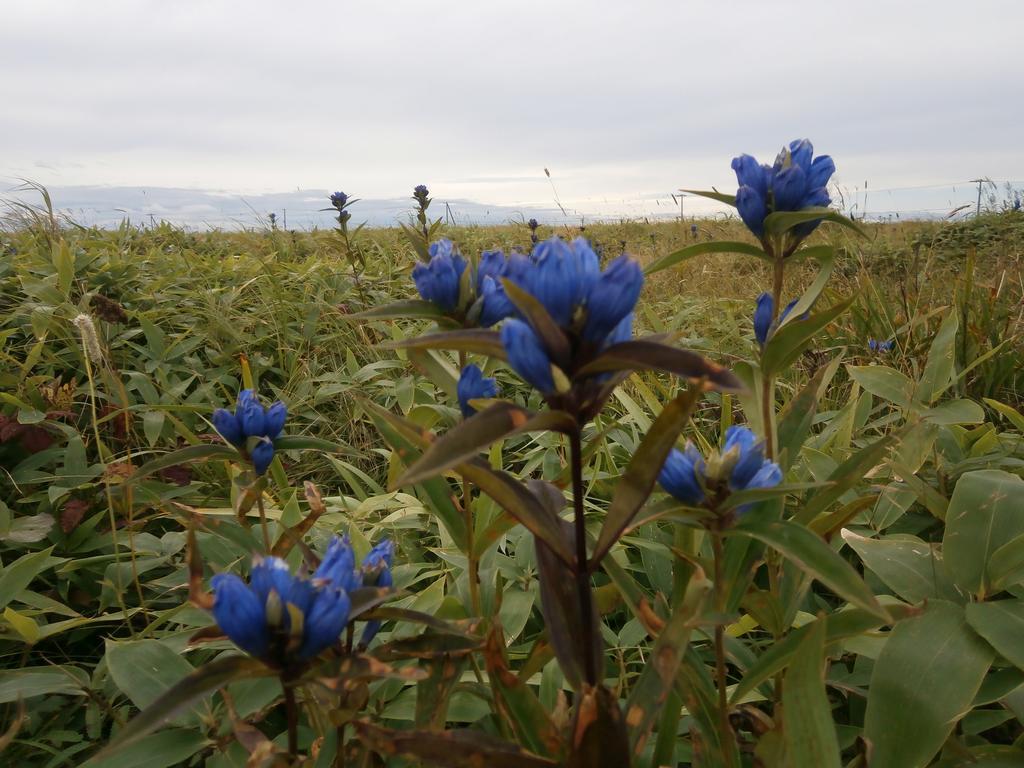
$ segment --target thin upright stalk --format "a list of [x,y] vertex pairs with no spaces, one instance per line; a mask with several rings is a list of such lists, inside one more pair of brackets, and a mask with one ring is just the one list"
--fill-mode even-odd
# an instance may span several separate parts
[[268,555],[272,552],[272,544],[269,531],[264,504],[262,488],[258,491],[257,504],[264,543],[265,550]]
[[718,707],[720,739],[725,740],[734,740],[734,736],[729,717],[724,632],[724,620],[722,616],[726,610],[727,593],[725,587],[723,573],[723,549],[722,534],[720,530],[711,530],[712,539],[716,614],[720,615],[715,627],[714,639],[716,666],[716,681],[718,692]]
[[[472,500],[471,485],[465,476],[460,476],[461,484],[462,504],[466,533],[466,551],[470,599],[471,607],[475,616],[482,616],[482,611],[479,586],[479,562],[475,552],[475,546],[474,523],[471,504]],[[458,355],[459,370],[460,375],[466,364],[466,352],[460,351]]]
[[294,759],[298,754],[298,709],[293,687],[282,677],[282,683],[287,722],[288,738],[288,748],[290,756]]
[[582,477],[582,452],[580,427],[576,427],[570,434],[570,456],[572,471],[576,557],[575,569],[579,602],[581,607],[583,646],[585,650],[584,671],[588,684],[596,686],[597,680],[596,661],[593,657],[593,603],[590,588],[584,509],[584,489]]
[[[767,458],[775,459],[775,439],[773,425],[774,417],[775,383],[774,376],[765,374],[762,370],[762,417],[765,436],[765,450]],[[773,327],[779,315],[782,298],[785,260],[777,252],[774,257],[771,328]]]

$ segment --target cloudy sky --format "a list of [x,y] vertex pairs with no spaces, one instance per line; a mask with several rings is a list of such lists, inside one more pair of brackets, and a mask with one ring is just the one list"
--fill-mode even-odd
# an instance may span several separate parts
[[837,161],[837,184],[859,205],[867,181],[869,211],[943,208],[974,199],[974,188],[960,183],[980,176],[1024,185],[1024,54],[1020,45],[1024,6],[1019,0],[822,2],[527,0],[221,2],[214,0],[4,0],[0,37],[0,194],[27,178],[52,187],[59,204],[136,208],[127,198],[142,191],[161,214],[189,205],[183,190],[195,190],[193,205],[207,206],[213,198],[242,215],[281,193],[315,211],[316,191],[338,188],[371,201],[403,198],[416,183],[427,183],[438,200],[471,201],[502,211],[557,206],[588,215],[668,214],[676,188],[733,187],[729,159],[741,151],[771,159],[784,141],[805,135]]

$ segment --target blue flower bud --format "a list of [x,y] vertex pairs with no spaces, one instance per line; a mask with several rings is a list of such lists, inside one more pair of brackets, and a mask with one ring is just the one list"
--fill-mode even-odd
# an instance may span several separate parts
[[566,327],[570,325],[579,289],[580,276],[577,267],[578,261],[570,246],[559,238],[554,237],[537,244],[532,255],[536,267],[528,273],[527,290],[543,305],[549,314],[557,324]]
[[493,250],[489,251],[484,251],[481,255],[477,270],[476,281],[477,293],[481,295],[485,279],[490,278],[495,281],[498,280],[503,273],[505,267],[506,259],[504,253],[500,250]]
[[836,170],[834,162],[830,156],[826,155],[821,155],[812,161],[808,175],[808,182],[811,189],[821,188],[826,186]]
[[772,189],[774,197],[774,211],[793,211],[801,209],[809,191],[807,176],[801,167],[793,165],[776,173],[772,183]]
[[212,422],[215,428],[222,437],[228,442],[235,446],[239,446],[243,444],[245,440],[241,426],[233,413],[222,408],[219,408],[214,411],[212,418]]
[[266,420],[264,408],[254,399],[247,399],[240,404],[236,413],[243,434],[246,438],[251,437],[259,437],[264,435]]
[[607,337],[604,344],[606,348],[632,339],[633,333],[633,328],[634,314],[631,312],[623,318]]
[[739,187],[751,187],[763,201],[767,196],[768,188],[768,173],[770,169],[758,163],[756,159],[749,155],[744,154],[733,159],[730,167],[735,171]]
[[337,642],[348,621],[351,604],[350,598],[344,590],[333,588],[320,589],[304,619],[303,640],[298,652],[299,657],[305,659],[314,657]]
[[739,454],[730,474],[729,485],[732,490],[741,490],[747,487],[751,480],[760,470],[765,460],[764,447],[763,442],[759,442],[753,432],[746,427],[734,426],[727,430],[724,449],[726,453],[734,450]]
[[591,289],[587,298],[587,315],[582,334],[590,342],[601,343],[634,308],[639,297],[643,282],[643,273],[638,263],[625,254],[615,259],[600,276]]
[[328,582],[333,586],[349,592],[361,586],[361,580],[355,568],[355,554],[348,537],[341,537],[333,536],[323,559],[313,575],[314,581],[321,580]]
[[524,322],[514,318],[506,321],[501,330],[501,339],[510,365],[525,381],[545,395],[552,394],[555,390],[550,359],[540,340],[530,326]]
[[262,657],[268,652],[269,640],[265,612],[265,601],[260,599],[239,577],[232,574],[219,574],[214,576],[211,583],[214,593],[213,615],[221,630],[239,647],[257,657]]
[[265,436],[272,440],[276,439],[282,431],[287,415],[287,408],[284,403],[280,401],[276,401],[266,410],[265,417],[264,432]]
[[774,304],[772,294],[765,292],[758,297],[754,313],[753,321],[755,337],[759,345],[763,347],[766,343],[773,320],[773,314]]
[[257,559],[253,566],[250,576],[251,587],[262,603],[266,601],[271,591],[276,591],[284,600],[291,592],[294,579],[287,564],[283,559],[273,556]]
[[425,300],[433,302],[445,312],[451,312],[458,307],[460,295],[460,277],[466,266],[464,259],[458,255],[450,241],[443,239],[430,245],[430,261],[426,264],[419,262],[413,269],[412,276],[418,291]]
[[745,489],[764,489],[774,487],[780,484],[782,480],[782,474],[781,469],[776,463],[766,460],[758,471],[746,484]]
[[469,403],[470,400],[477,399],[492,398],[497,396],[496,378],[485,378],[480,368],[473,363],[463,368],[457,386],[457,392],[460,408],[464,417],[468,418],[477,412]]
[[531,231],[535,231],[540,226],[536,218],[530,218],[527,223],[527,225]]
[[793,140],[789,145],[789,151],[792,165],[801,168],[805,175],[809,175],[811,168],[811,159],[813,155],[813,144],[807,139]]
[[333,206],[340,210],[344,207],[348,200],[348,196],[343,192],[337,191],[330,195],[330,201]]
[[515,313],[515,307],[502,285],[498,283],[492,277],[486,276],[481,287],[482,305],[478,321],[480,326],[485,328],[490,327]]
[[658,476],[658,481],[667,492],[678,500],[689,505],[697,505],[703,502],[705,498],[705,492],[698,478],[704,472],[705,464],[703,459],[692,444],[688,443],[684,451],[673,448],[669,454]]
[[414,196],[417,200],[421,200],[426,198],[430,194],[428,189],[425,185],[419,184],[414,189]]
[[764,220],[768,213],[765,196],[757,192],[753,187],[743,186],[738,189],[736,196],[736,204],[737,210],[743,222],[758,238],[764,234]]
[[273,459],[275,451],[273,444],[269,439],[263,438],[254,446],[250,452],[254,471],[258,477],[265,474]]

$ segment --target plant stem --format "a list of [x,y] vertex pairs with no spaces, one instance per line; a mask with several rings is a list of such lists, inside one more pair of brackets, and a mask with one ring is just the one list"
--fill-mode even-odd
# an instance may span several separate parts
[[265,510],[263,499],[263,494],[262,489],[258,491],[257,504],[266,553],[269,555],[272,550],[272,546]]
[[[461,482],[462,504],[466,530],[466,550],[470,599],[471,607],[475,616],[482,616],[482,608],[479,589],[479,563],[475,551],[475,545],[474,524],[471,505],[471,487],[469,482],[464,476],[460,476]],[[459,351],[458,356],[459,370],[460,374],[466,364],[466,355],[465,351]]]
[[284,700],[286,713],[288,734],[288,747],[290,756],[293,758],[297,757],[298,751],[298,710],[293,687],[288,682],[283,676],[281,680],[284,693]]
[[[768,459],[775,460],[775,439],[773,426],[774,406],[774,376],[765,375],[762,369],[762,415],[765,438],[765,451]],[[772,298],[773,296],[771,326],[773,329],[780,314],[783,288],[785,260],[779,252],[774,255],[773,283]]]
[[735,739],[731,726],[729,715],[724,635],[724,621],[722,616],[725,612],[727,595],[723,575],[723,547],[721,531],[716,529],[711,531],[712,538],[714,577],[715,601],[718,618],[715,628],[715,636],[716,680],[718,692],[719,725],[720,737],[723,741]]
[[584,511],[584,489],[582,477],[582,459],[581,430],[578,425],[569,435],[572,472],[576,558],[575,568],[578,593],[581,609],[585,673],[588,684],[596,686],[597,680],[596,661],[593,656],[593,604],[590,586]]

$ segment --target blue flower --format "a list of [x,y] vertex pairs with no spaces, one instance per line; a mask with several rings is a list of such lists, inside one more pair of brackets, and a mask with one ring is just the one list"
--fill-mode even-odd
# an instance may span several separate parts
[[319,566],[313,574],[314,581],[321,580],[326,581],[339,588],[349,592],[361,586],[361,578],[355,568],[355,554],[348,536],[341,537],[333,536],[325,555]]
[[[713,477],[708,475],[708,464],[691,442],[682,450],[672,449],[658,477],[659,482],[668,493],[685,504],[693,506],[718,503],[724,495],[745,490],[774,487],[782,481],[781,467],[765,457],[764,444],[747,427],[733,426],[726,433],[725,444],[720,456],[711,464],[721,472],[721,476]],[[749,504],[737,508],[736,513],[741,515],[750,508]]]
[[[770,293],[764,292],[757,298],[753,319],[755,337],[760,347],[764,346],[773,328],[774,299]],[[793,299],[782,310],[775,324],[782,324],[799,300]],[[805,312],[799,319],[805,319],[809,316],[809,312]]]
[[287,409],[283,402],[277,401],[265,409],[260,403],[254,391],[250,389],[244,389],[239,394],[234,414],[226,409],[215,409],[212,418],[213,425],[225,440],[236,447],[245,450],[253,438],[256,442],[247,450],[257,476],[265,474],[274,456],[274,441],[282,432],[287,416]]
[[587,316],[582,333],[583,337],[589,341],[601,343],[614,330],[625,317],[631,314],[639,297],[643,281],[643,273],[638,263],[626,255],[621,255],[610,263],[591,288],[587,297]]
[[526,283],[523,287],[541,303],[557,324],[567,327],[571,324],[575,308],[583,302],[600,273],[598,257],[583,238],[578,238],[570,244],[556,236],[537,244],[531,256],[535,266],[526,273]]
[[457,392],[460,408],[465,419],[471,416],[477,412],[469,403],[470,400],[497,397],[497,387],[495,378],[485,378],[480,368],[473,363],[463,368],[457,386]]
[[506,261],[504,253],[500,250],[492,250],[482,252],[479,263],[477,267],[476,280],[476,286],[478,294],[482,294],[484,280],[490,278],[495,281],[500,278],[504,272]]
[[428,198],[429,192],[428,188],[424,185],[420,184],[415,187],[414,190],[413,198],[419,202],[422,208]]
[[883,353],[891,351],[895,345],[895,340],[878,341],[874,339],[868,339],[868,348],[873,352]]
[[219,574],[211,580],[214,593],[213,614],[222,631],[242,649],[272,665],[284,667],[313,658],[337,642],[348,621],[351,604],[348,593],[331,579],[321,578],[307,579],[292,574],[284,561],[274,556],[255,562],[248,585],[234,574]]
[[332,205],[340,211],[346,204],[348,200],[348,196],[344,192],[336,191],[329,198]]
[[[385,539],[377,544],[364,559],[361,568],[361,577],[366,586],[385,587],[389,588],[393,587],[393,576],[391,572],[394,545],[391,540]],[[363,648],[367,647],[379,631],[382,622],[375,619],[368,621],[361,636],[360,644]]]
[[684,451],[673,448],[666,460],[658,476],[658,481],[669,494],[685,504],[693,506],[701,504],[705,499],[705,492],[700,479],[704,476],[705,468],[704,459],[692,443],[687,443]]
[[486,276],[483,281],[480,295],[482,299],[481,311],[478,320],[481,327],[490,327],[515,313],[515,307],[503,286],[490,276]]
[[540,339],[527,323],[514,318],[506,321],[501,330],[501,340],[507,355],[509,364],[525,381],[545,395],[554,394],[555,388],[550,359]]
[[417,289],[422,298],[433,303],[446,312],[454,311],[459,306],[461,276],[467,264],[448,239],[443,239],[429,245],[430,262],[426,263],[420,262],[413,268],[412,276]]
[[[732,166],[737,178],[736,208],[743,222],[758,238],[764,235],[764,220],[770,213],[778,211],[797,211],[812,207],[827,207],[832,202],[827,190],[827,185],[835,170],[834,162],[828,155],[813,158],[813,146],[809,140],[801,139],[792,142],[783,149],[772,166],[760,164],[750,155],[742,155],[733,159]],[[799,225],[793,230],[799,238],[808,236],[821,221],[817,220]]]

